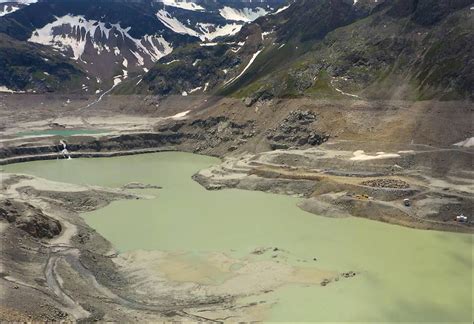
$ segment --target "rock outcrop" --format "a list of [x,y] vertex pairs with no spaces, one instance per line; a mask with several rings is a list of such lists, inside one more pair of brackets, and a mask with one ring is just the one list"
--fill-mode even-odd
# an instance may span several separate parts
[[318,134],[310,125],[317,119],[313,112],[307,111],[297,110],[291,112],[278,126],[267,131],[267,138],[270,142],[271,149],[284,149],[293,146],[297,146],[301,147],[306,145],[311,146],[319,145],[325,142],[329,139],[329,136],[324,134]]
[[44,214],[42,210],[29,204],[8,199],[0,201],[0,219],[3,219],[9,222],[9,223],[26,232],[30,235],[36,238],[48,238],[50,239],[60,234],[62,229],[60,222]]

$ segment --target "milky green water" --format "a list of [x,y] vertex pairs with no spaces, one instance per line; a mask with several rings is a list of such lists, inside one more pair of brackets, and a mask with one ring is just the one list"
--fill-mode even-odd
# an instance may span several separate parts
[[132,182],[150,183],[162,186],[163,190],[147,190],[139,192],[157,195],[157,199],[122,201],[115,202],[105,208],[84,215],[87,222],[122,251],[137,249],[202,252],[221,251],[238,257],[246,255],[257,247],[270,246],[290,251],[292,256],[288,262],[297,264],[301,260],[308,260],[320,269],[340,271],[358,271],[360,275],[325,287],[294,285],[279,289],[264,296],[278,302],[271,309],[268,321],[376,322],[461,322],[472,323],[473,303],[472,235],[416,230],[358,218],[332,219],[309,214],[296,207],[297,199],[284,196],[240,190],[206,191],[190,178],[199,169],[218,163],[217,159],[184,153],[169,152],[164,153],[100,159],[82,159],[43,161],[6,166],[4,171],[27,173],[58,181],[116,187]]
[[106,133],[107,131],[108,130],[98,129],[94,130],[86,129],[50,129],[48,130],[43,130],[24,132],[20,132],[16,134],[17,137],[36,136],[44,135],[61,136],[68,137],[66,136],[81,135],[89,135]]

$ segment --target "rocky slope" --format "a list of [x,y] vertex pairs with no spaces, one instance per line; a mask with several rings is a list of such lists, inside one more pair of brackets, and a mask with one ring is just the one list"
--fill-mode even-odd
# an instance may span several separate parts
[[[227,65],[217,64],[213,56],[197,63],[193,69],[192,88],[183,89],[182,83],[190,79],[179,75],[182,69],[179,65],[168,67],[165,77],[158,72],[164,68],[159,64],[147,75],[139,86],[137,91],[159,94],[180,93],[201,87],[214,92],[223,95],[235,95],[255,101],[261,98],[302,96],[336,98],[401,99],[415,100],[436,98],[447,99],[472,98],[472,80],[474,65],[472,58],[473,37],[471,32],[473,16],[469,1],[457,0],[450,5],[429,0],[415,1],[348,1],[344,0],[328,1],[303,0],[294,3],[276,15],[268,15],[257,20],[226,41],[227,47],[223,56],[227,58]],[[182,60],[190,56],[199,56],[202,49],[196,48],[181,55],[177,51],[174,60]],[[218,66],[211,74],[200,75],[199,64]],[[160,86],[172,81],[175,87]]]
[[10,14],[24,7],[25,5],[21,3],[13,2],[2,2],[4,3],[0,3],[0,17]]
[[[263,26],[275,28],[275,40],[282,45],[266,47],[261,60],[276,56],[288,46],[307,47],[304,53],[288,64],[272,64],[282,68],[272,71],[256,65],[253,77],[230,90],[244,95],[248,94],[257,95],[263,90],[277,96],[294,96],[302,95],[332,97],[356,97],[394,99],[463,98],[472,96],[471,87],[474,64],[472,60],[472,35],[469,31],[472,25],[473,16],[469,6],[469,1],[458,1],[449,7],[424,1],[409,2],[393,1],[380,2],[378,6],[369,10],[348,9],[345,19],[338,19],[334,11],[335,1],[327,8],[320,8],[326,17],[332,17],[336,22],[328,21],[321,25],[307,26],[300,31],[300,41],[295,44],[295,35],[298,31],[290,27],[296,25],[295,19],[304,19],[295,12],[287,11],[288,23],[281,26],[268,19]],[[347,7],[347,3],[339,0],[339,11]],[[349,24],[350,14],[361,17]]]
[[[254,2],[221,0],[217,1],[198,0],[192,1],[163,0],[159,1],[144,0],[140,1],[80,0],[71,1],[45,0],[22,8],[0,18],[0,31],[21,42],[38,43],[51,47],[78,64],[95,84],[78,90],[92,95],[101,93],[113,86],[123,85],[115,89],[115,93],[128,94],[183,95],[209,93],[247,98],[250,105],[260,100],[266,100],[276,97],[312,97],[338,99],[345,98],[422,100],[429,99],[447,100],[473,98],[472,89],[474,66],[471,53],[474,40],[472,34],[473,13],[470,0],[458,0],[448,3],[429,0],[414,1],[386,0],[382,1],[362,0],[305,0],[299,1],[269,0]],[[26,90],[24,84],[17,84],[12,88]]]
[[47,47],[40,45],[22,42],[9,37],[4,34],[0,34],[0,77],[0,88],[2,92],[21,92],[25,91],[34,92],[50,92],[55,91],[66,92],[81,92],[89,89],[93,90],[96,86],[90,80],[86,73],[80,66]]

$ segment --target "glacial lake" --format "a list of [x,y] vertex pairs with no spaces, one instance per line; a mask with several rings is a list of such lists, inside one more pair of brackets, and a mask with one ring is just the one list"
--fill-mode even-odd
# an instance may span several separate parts
[[47,130],[40,130],[36,131],[20,132],[15,134],[16,137],[20,137],[41,136],[60,136],[65,137],[77,135],[93,135],[107,133],[109,130],[101,129],[49,129]]
[[322,287],[318,285],[289,285],[265,295],[276,302],[267,315],[268,321],[369,322],[460,322],[473,323],[473,235],[416,230],[358,218],[335,219],[317,216],[300,210],[296,205],[298,198],[257,192],[237,190],[207,191],[191,179],[194,172],[220,162],[216,158],[176,152],[161,153],[111,158],[38,161],[5,166],[5,172],[30,174],[56,181],[112,187],[119,187],[133,181],[163,186],[161,190],[140,190],[139,193],[157,195],[155,199],[143,200],[117,201],[102,209],[83,215],[88,223],[106,238],[121,252],[138,249],[203,253],[217,251],[238,257],[247,255],[259,247],[275,247],[291,252],[288,263],[296,263],[303,259],[322,269],[337,271],[355,271],[359,274],[354,278]]

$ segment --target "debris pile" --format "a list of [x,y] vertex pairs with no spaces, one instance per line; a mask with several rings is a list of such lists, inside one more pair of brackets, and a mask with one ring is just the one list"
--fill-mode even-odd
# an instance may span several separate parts
[[384,188],[403,189],[407,189],[411,186],[406,182],[401,180],[395,179],[376,179],[372,180],[368,180],[361,183],[361,185],[379,188]]
[[272,128],[267,131],[267,139],[271,141],[270,145],[274,149],[285,149],[291,146],[298,146],[309,145],[313,146],[322,144],[328,140],[329,136],[317,133],[309,126],[316,120],[316,116],[310,111],[295,110],[289,113],[287,117],[276,127]]

